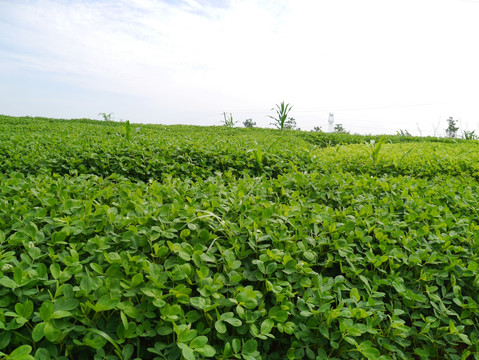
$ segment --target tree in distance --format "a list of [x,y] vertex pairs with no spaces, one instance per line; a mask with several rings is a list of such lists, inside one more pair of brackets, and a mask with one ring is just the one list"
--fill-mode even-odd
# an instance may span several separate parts
[[457,120],[454,120],[453,117],[449,117],[447,121],[448,122],[448,126],[446,130],[446,136],[450,138],[455,138],[459,129],[460,128],[456,126],[457,122]]
[[256,126],[256,122],[255,122],[250,118],[248,119],[246,119],[243,123],[244,127],[247,128],[252,128]]
[[336,133],[341,133],[346,134],[348,133],[342,125],[343,124],[336,124],[333,131]]
[[285,122],[284,127],[284,129],[293,130],[296,128],[297,124],[296,125],[296,121],[293,117],[289,117]]

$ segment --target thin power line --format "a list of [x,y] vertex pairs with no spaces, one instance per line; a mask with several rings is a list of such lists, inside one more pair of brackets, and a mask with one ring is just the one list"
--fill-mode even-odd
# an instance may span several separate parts
[[[297,113],[315,113],[322,112],[345,111],[372,110],[379,109],[388,109],[401,108],[412,107],[431,106],[444,105],[439,103],[428,103],[426,104],[415,104],[393,105],[380,105],[360,107],[349,107],[345,106],[335,107],[328,107],[312,109],[298,109],[293,106],[292,112]],[[265,109],[255,110],[251,109],[243,110],[239,109],[235,110],[234,109],[230,112],[235,113],[239,113],[243,114],[248,113],[260,113],[266,111]]]

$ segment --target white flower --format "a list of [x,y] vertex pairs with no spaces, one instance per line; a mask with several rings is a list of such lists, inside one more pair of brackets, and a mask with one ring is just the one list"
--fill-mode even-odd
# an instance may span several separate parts
[[4,264],[1,269],[2,272],[6,272],[13,271],[13,267],[14,269],[13,265],[9,264]]

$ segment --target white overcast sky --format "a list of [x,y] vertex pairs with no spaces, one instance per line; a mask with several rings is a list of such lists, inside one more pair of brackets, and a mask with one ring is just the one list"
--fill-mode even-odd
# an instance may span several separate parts
[[348,130],[359,133],[396,133],[400,128],[413,133],[444,135],[449,115],[459,120],[462,130],[479,130],[479,0],[137,0],[0,0],[0,114],[74,118],[98,118],[99,112],[114,113],[114,119],[146,123],[220,125],[223,111],[232,113],[239,127],[246,118],[251,118],[260,126],[269,127],[272,106],[284,100],[294,106],[291,113],[300,128],[307,130],[319,125],[327,132],[329,112]]

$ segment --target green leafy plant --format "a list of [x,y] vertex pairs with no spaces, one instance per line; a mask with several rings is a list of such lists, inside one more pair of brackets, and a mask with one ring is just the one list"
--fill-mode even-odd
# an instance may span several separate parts
[[223,112],[223,117],[224,117],[222,125],[226,127],[234,127],[237,122],[233,120],[233,117],[231,113],[230,112],[228,116],[226,112]]
[[385,142],[385,138],[381,137],[377,142],[374,140],[370,140],[370,141],[367,145],[368,152],[369,156],[373,162],[374,165],[378,165],[381,159],[381,149]]
[[276,111],[276,115],[274,116],[268,115],[268,117],[274,120],[274,122],[270,124],[273,125],[278,129],[282,130],[286,128],[285,126],[289,124],[287,123],[288,119],[288,115],[292,108],[293,107],[289,104],[285,104],[284,101],[279,104],[275,105],[275,108],[270,109]]
[[406,130],[404,130],[400,129],[397,133],[398,136],[407,137],[411,137],[412,135]]
[[131,139],[132,134],[131,136],[132,131],[131,130],[131,126],[129,120],[126,120],[125,125],[124,123],[125,137],[129,142]]
[[258,144],[257,145],[255,150],[252,150],[254,157],[256,163],[260,170],[263,170],[263,164],[264,160],[262,147]]
[[463,131],[463,138],[466,140],[475,140],[479,137],[475,134],[475,131],[465,131],[467,130]]
[[131,124],[129,120],[126,120],[123,124],[123,130],[124,136],[127,141],[131,141],[133,137],[133,135],[138,133],[142,130],[141,129],[140,127],[135,128],[135,130],[132,129]]
[[104,121],[108,121],[108,122],[113,120],[113,113],[103,113],[105,112],[97,114],[102,117]]

